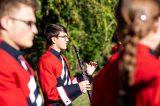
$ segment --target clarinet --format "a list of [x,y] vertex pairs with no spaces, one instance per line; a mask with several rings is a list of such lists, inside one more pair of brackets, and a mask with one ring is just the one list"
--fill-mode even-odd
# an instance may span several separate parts
[[[77,57],[80,69],[82,73],[83,78],[84,80],[88,80],[88,78],[84,69],[83,66],[82,62],[80,58],[79,51],[76,47],[74,47]],[[87,90],[87,93],[90,101],[91,103],[91,90]]]

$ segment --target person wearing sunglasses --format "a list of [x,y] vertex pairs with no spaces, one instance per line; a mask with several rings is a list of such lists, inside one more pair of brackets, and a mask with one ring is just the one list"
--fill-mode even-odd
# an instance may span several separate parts
[[42,101],[42,97],[39,92],[34,76],[34,72],[33,70],[23,56],[24,53],[20,51],[23,48],[30,48],[33,44],[33,40],[36,33],[37,35],[37,29],[35,24],[36,22],[35,13],[37,8],[37,4],[36,0],[0,0],[0,55],[1,53],[0,60],[0,102],[0,106],[41,106],[43,105]]
[[[45,106],[72,106],[72,101],[74,100],[83,93],[86,93],[87,90],[91,90],[91,86],[88,80],[83,81],[81,76],[74,78],[73,77],[70,72],[69,68],[69,64],[66,58],[61,52],[62,50],[66,50],[67,49],[67,45],[69,41],[67,32],[66,28],[61,25],[55,24],[48,24],[45,29],[44,34],[45,37],[48,44],[48,49],[42,56],[39,61],[38,65],[39,71],[38,69],[38,74],[42,91],[44,95],[44,100]],[[90,77],[94,71],[96,67],[94,62],[87,64],[87,71],[86,71]]]

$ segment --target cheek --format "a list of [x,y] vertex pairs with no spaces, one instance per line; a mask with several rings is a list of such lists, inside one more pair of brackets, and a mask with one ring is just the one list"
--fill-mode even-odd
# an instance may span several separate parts
[[28,30],[22,27],[17,27],[12,30],[13,34],[15,34],[17,36],[21,36],[26,33],[29,33],[26,31]]
[[59,44],[60,48],[65,49],[66,47],[66,43],[65,45],[64,41],[63,41],[59,42]]
[[25,42],[25,40],[27,40],[29,33],[30,32],[26,29],[21,28],[21,29],[14,30],[14,35],[13,36],[14,38],[12,39],[15,39],[19,42]]
[[21,32],[21,30],[16,28],[13,28],[12,31],[9,31],[13,33],[11,35],[11,39],[17,40],[15,39],[19,40],[17,39],[22,39],[23,38]]
[[64,49],[68,48],[67,47],[66,43],[63,43],[62,48]]

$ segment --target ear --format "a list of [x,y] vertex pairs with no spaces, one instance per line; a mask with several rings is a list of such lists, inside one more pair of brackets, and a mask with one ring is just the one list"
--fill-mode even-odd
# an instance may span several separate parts
[[9,26],[10,26],[9,22],[9,18],[7,16],[3,16],[0,21],[0,23],[1,27],[5,30],[9,30]]
[[56,37],[52,37],[51,39],[54,45],[56,43],[57,39]]

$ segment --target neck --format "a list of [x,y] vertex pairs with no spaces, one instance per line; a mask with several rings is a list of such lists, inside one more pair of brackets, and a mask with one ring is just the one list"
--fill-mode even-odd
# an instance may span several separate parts
[[57,46],[54,45],[51,45],[50,47],[58,52],[61,52],[61,48],[60,50]]
[[153,50],[155,50],[158,46],[160,42],[160,38],[159,34],[151,33],[150,34],[143,38],[142,39],[141,41],[140,39],[140,43],[145,45],[152,49]]
[[6,32],[5,30],[1,30],[0,37],[0,39],[8,44],[12,47],[17,50],[20,50],[20,47],[14,42],[10,36],[11,36],[11,34]]
[[11,40],[6,37],[4,37],[1,39],[15,49],[19,51],[20,49],[21,48],[17,45]]

